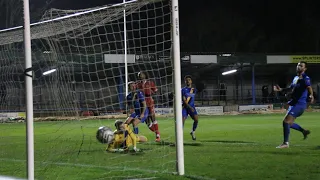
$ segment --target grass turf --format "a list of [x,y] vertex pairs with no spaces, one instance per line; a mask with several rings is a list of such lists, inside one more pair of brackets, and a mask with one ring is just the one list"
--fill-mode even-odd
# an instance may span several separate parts
[[[41,122],[35,123],[35,173],[36,179],[66,179],[70,180],[77,179],[132,179],[145,178],[168,179],[270,179],[320,179],[320,128],[319,113],[306,113],[295,122],[312,131],[308,140],[303,140],[300,132],[291,129],[290,149],[275,149],[282,141],[282,120],[283,114],[261,115],[215,116],[201,116],[197,133],[197,141],[192,141],[189,133],[192,126],[192,120],[188,119],[184,128],[184,136],[185,166],[186,176],[171,175],[175,170],[175,149],[174,142],[175,138],[174,123],[173,118],[158,119],[163,143],[153,143],[155,136],[142,123],[139,127],[140,133],[148,137],[150,143],[137,145],[145,151],[141,153],[133,154],[104,153],[105,145],[98,143],[95,138],[95,133],[98,127],[102,125],[113,127],[113,121],[105,120],[72,121],[58,122]],[[25,124],[0,124],[0,174],[18,177],[26,177],[26,161]]]

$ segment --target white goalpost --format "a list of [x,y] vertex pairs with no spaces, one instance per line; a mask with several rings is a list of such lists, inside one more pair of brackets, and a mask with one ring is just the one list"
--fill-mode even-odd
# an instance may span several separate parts
[[[127,37],[126,28],[127,30],[126,25],[126,11],[125,9],[123,10],[124,16],[124,24],[123,22],[124,28],[124,54],[125,70],[125,84],[128,84],[129,80],[128,82],[128,68],[127,53]],[[126,86],[125,93],[126,97],[128,94],[128,86]],[[123,0],[123,3],[127,2],[125,1],[127,0]]]
[[33,84],[32,79],[33,75],[32,72],[31,41],[30,23],[30,19],[29,0],[23,0],[24,8],[24,41],[25,63],[25,77],[26,99],[26,121],[27,153],[27,176],[28,180],[34,180],[34,170],[35,172],[34,165],[34,127],[33,120],[34,122],[33,115]]
[[179,19],[179,9],[178,0],[172,0],[172,18],[173,30],[172,34],[173,38],[173,48],[174,76],[175,106],[176,131],[177,155],[177,171],[180,175],[184,175],[184,160],[183,139],[183,134],[182,111],[182,107],[181,102],[182,98],[181,91],[181,75],[180,54],[180,40]]
[[[30,24],[29,0],[23,0],[24,8],[24,26],[18,26],[0,31],[0,76],[4,77],[7,90],[7,103],[0,105],[4,112],[26,112],[26,137],[27,155],[26,160],[27,176],[29,180],[48,178],[54,176],[65,178],[71,174],[80,176],[87,168],[96,167],[104,167],[108,170],[102,175],[120,178],[132,177],[141,178],[156,173],[185,175],[181,93],[180,41],[179,20],[179,7],[178,0],[125,0],[118,4],[78,10],[69,10],[51,9],[45,12],[39,22]],[[152,142],[139,145],[146,150],[144,155],[134,157],[127,154],[113,154],[101,153],[105,147],[97,143],[92,135],[98,127],[104,125],[114,128],[114,120],[127,118],[126,96],[129,92],[128,81],[138,81],[137,75],[138,71],[144,71],[157,86],[160,92],[154,96],[156,109],[173,108],[175,117],[165,114],[157,114],[161,135],[162,143],[156,143]],[[154,135],[142,122],[139,126],[141,133],[148,137],[149,141],[153,141]],[[20,151],[9,144],[7,149],[13,149],[12,153]],[[34,121],[49,121],[44,123],[37,123],[34,130]],[[97,172],[93,178],[101,178]],[[13,163],[18,161],[13,155]],[[169,124],[175,123],[175,128]],[[174,98],[170,99],[172,92]],[[36,168],[38,173],[35,178]],[[136,164],[133,169],[132,163]]]

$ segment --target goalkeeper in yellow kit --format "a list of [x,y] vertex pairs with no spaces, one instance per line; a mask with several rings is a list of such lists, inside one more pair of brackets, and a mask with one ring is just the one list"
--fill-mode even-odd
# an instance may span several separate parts
[[136,148],[137,142],[146,142],[147,140],[148,139],[144,136],[139,135],[135,134],[134,133],[128,125],[129,124],[125,124],[121,121],[116,119],[115,124],[116,129],[114,133],[114,138],[112,142],[107,146],[106,151],[111,152],[122,152],[127,151],[132,148],[135,152],[140,151],[140,150]]

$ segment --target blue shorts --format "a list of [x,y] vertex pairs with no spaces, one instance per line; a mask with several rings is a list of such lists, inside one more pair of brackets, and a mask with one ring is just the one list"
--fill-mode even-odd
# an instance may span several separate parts
[[287,111],[287,115],[290,115],[296,118],[302,115],[303,114],[305,109],[306,109],[306,105],[297,105],[293,106],[289,106],[288,110]]
[[148,117],[149,113],[149,111],[147,107],[144,114],[144,116],[141,120],[140,117],[140,113],[137,113],[135,112],[130,115],[130,117],[135,118],[136,118],[140,119],[141,123],[144,123]]
[[194,109],[194,112],[193,112],[190,110],[186,108],[183,108],[182,111],[182,116],[185,120],[188,116],[189,115],[192,117],[194,117],[194,115],[198,115],[196,110],[195,107],[191,107]]

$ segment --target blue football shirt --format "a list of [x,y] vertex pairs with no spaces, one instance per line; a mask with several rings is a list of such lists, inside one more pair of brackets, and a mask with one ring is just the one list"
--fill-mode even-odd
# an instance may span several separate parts
[[303,75],[302,73],[302,78],[298,77],[300,76],[295,76],[290,86],[291,89],[292,87],[292,93],[290,101],[287,103],[292,106],[297,105],[305,105],[307,101],[308,96],[308,92],[307,87],[311,86],[310,78],[304,73]]
[[127,102],[129,106],[133,105],[136,115],[141,114],[143,106],[142,102],[146,101],[145,100],[144,94],[140,91],[138,90],[134,92],[130,92],[127,96]]
[[[193,88],[186,87],[182,88],[182,97],[185,97],[187,100],[189,96],[190,98],[190,99],[188,103],[188,104],[193,107],[195,106],[194,102],[195,104],[195,96],[197,92],[198,91],[194,88]],[[190,91],[192,90],[193,92]]]

